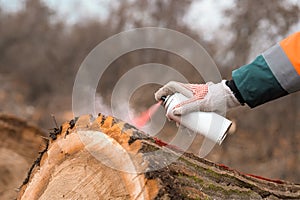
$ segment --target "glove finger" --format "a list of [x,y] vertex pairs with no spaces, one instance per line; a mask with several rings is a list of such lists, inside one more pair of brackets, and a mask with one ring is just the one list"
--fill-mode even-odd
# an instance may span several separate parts
[[161,88],[155,93],[155,98],[158,102],[160,100],[162,96],[165,96],[173,94],[176,92],[180,93],[189,98],[193,96],[193,94],[190,90],[183,86],[185,84],[173,81],[172,81],[170,82],[169,82]]
[[174,109],[173,110],[173,114],[176,115],[184,115],[194,111],[198,111],[199,109],[199,104],[201,104],[201,100],[193,99],[194,98],[190,99],[180,103],[181,104],[176,105]]
[[191,112],[198,111],[209,112],[213,111],[209,104],[207,100],[207,98],[203,98],[205,99],[188,100],[181,103],[175,106],[175,107],[173,110],[173,114],[178,115],[183,115],[187,114]]
[[154,95],[156,100],[156,101],[160,101],[163,96],[167,96],[172,94],[175,92],[172,92],[169,88],[164,86],[165,87],[160,88],[157,92],[156,91]]
[[177,93],[176,92],[180,93],[189,98],[191,98],[193,96],[193,92],[187,87],[183,86],[186,84],[174,81],[169,81],[171,82],[168,82],[165,86],[169,88],[173,93]]

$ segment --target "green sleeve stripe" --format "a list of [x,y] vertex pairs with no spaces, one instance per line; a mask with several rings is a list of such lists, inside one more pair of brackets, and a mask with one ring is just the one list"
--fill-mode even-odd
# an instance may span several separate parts
[[300,77],[290,61],[283,50],[280,46],[279,43],[266,51],[263,55],[263,56],[268,64],[272,72],[282,87],[283,88],[289,93],[291,93],[300,90]]
[[251,63],[247,65],[243,66],[236,70],[232,71],[232,77],[238,89],[246,103],[252,108],[272,100],[288,94],[281,86],[273,74],[262,55],[260,55]]

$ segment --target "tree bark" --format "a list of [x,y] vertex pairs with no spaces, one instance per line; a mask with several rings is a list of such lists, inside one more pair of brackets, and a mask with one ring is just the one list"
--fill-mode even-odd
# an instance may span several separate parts
[[13,199],[17,197],[17,189],[21,186],[22,182],[26,176],[26,173],[36,158],[39,150],[45,148],[41,146],[43,144],[42,131],[34,126],[29,124],[25,121],[16,117],[4,114],[0,114],[0,199],[4,200],[7,199]]
[[97,199],[300,199],[300,185],[279,180],[273,180],[240,173],[225,166],[216,164],[204,159],[199,158],[189,153],[185,153],[173,147],[167,148],[163,142],[149,136],[130,125],[114,118],[101,115],[95,119],[90,116],[83,116],[64,124],[58,129],[50,134],[49,142],[46,148],[35,163],[34,167],[21,189],[17,199]]

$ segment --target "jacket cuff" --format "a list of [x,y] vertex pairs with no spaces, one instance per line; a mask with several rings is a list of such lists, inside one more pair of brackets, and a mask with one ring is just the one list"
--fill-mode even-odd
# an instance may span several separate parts
[[232,92],[241,105],[244,105],[245,104],[245,100],[244,100],[236,86],[235,82],[233,81],[235,80],[226,80],[225,84],[229,87]]

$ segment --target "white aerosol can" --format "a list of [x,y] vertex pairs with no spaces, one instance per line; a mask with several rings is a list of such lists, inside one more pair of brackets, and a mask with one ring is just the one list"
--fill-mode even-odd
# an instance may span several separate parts
[[200,112],[200,111],[188,113],[188,114],[180,116],[173,115],[173,108],[178,104],[188,99],[187,97],[179,93],[175,93],[175,94],[167,96],[162,98],[164,106],[166,110],[166,116],[170,119],[191,130],[204,136],[212,141],[216,143],[221,144],[224,139],[225,139],[227,130],[231,127],[232,122],[224,117],[213,112]]

